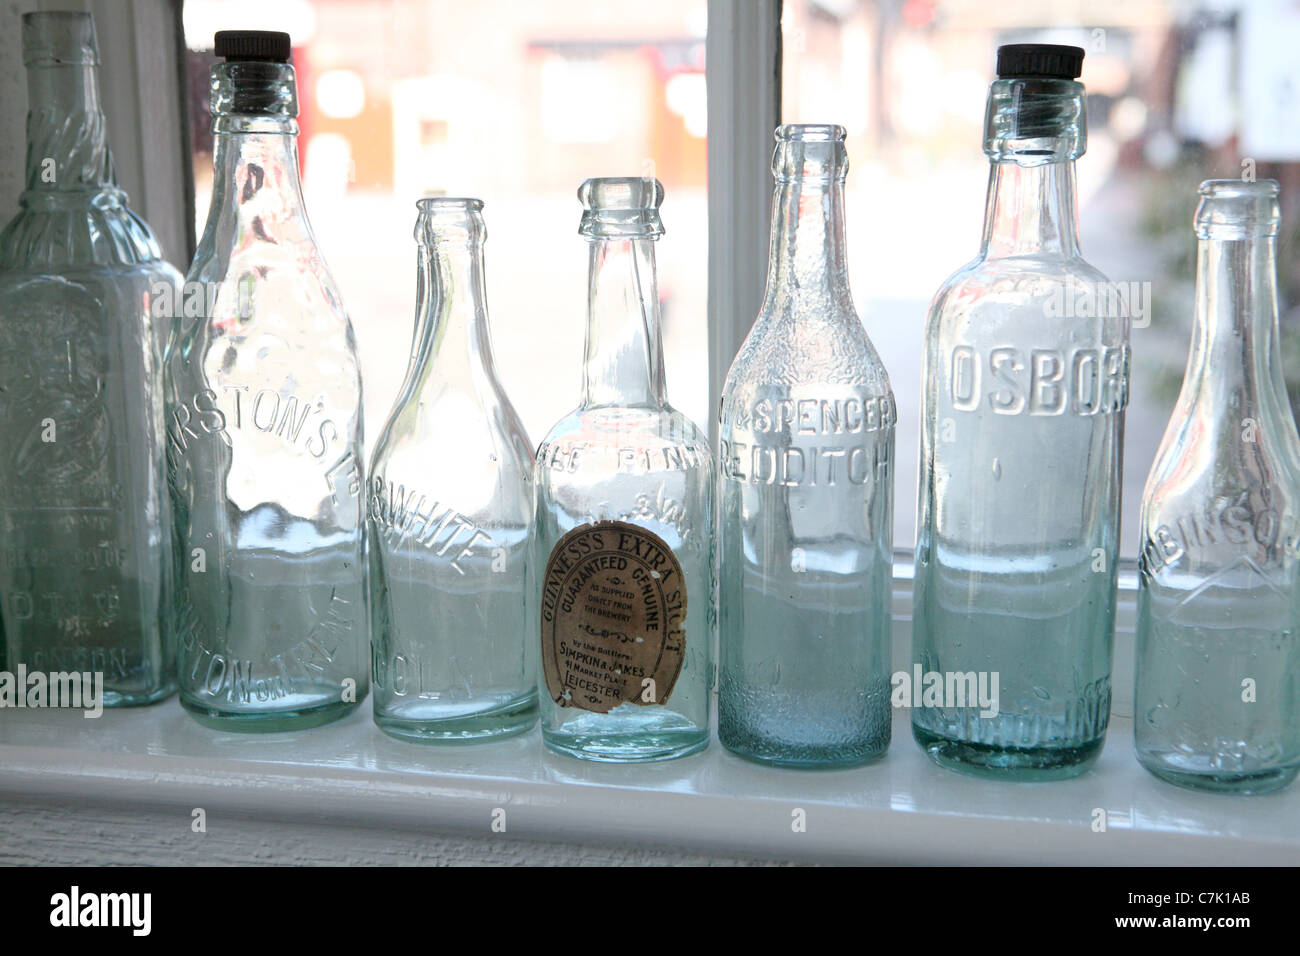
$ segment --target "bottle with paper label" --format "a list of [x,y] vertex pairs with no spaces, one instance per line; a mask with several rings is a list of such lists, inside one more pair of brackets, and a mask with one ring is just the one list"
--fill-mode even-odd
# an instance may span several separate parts
[[537,561],[536,566],[541,648],[540,699],[543,736],[549,748],[577,757],[605,761],[663,760],[695,752],[707,746],[715,616],[713,585],[713,465],[707,435],[666,401],[653,243],[664,233],[659,213],[663,187],[654,179],[610,178],[586,180],[578,192],[584,208],[580,232],[589,242],[588,316],[581,405],[552,428],[535,455]]

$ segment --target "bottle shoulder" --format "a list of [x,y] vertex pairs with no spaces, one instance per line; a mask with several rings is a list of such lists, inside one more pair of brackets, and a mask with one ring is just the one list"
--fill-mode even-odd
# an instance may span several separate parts
[[815,390],[820,386],[854,388],[870,396],[892,395],[889,375],[862,321],[855,312],[842,310],[826,316],[796,315],[768,312],[761,314],[738,351],[727,374],[723,389],[723,406],[741,396],[749,396],[757,391],[806,388]]
[[140,267],[151,267],[168,274],[176,271],[163,260],[160,247],[151,229],[128,205],[126,194],[114,186],[96,190],[72,191],[65,193],[44,193],[30,190],[21,197],[19,211],[0,232],[0,272],[51,273],[111,271],[127,271]]
[[468,467],[531,472],[533,449],[522,423],[503,394],[488,402],[470,390],[447,390],[431,395],[426,391],[400,395],[376,440],[371,460],[374,471],[389,467],[436,472]]
[[977,257],[951,273],[940,285],[932,300],[931,313],[966,308],[979,299],[990,296],[1049,294],[1070,286],[1112,284],[1105,274],[1081,257],[1070,257],[1055,255],[1025,255],[991,258]]
[[1084,344],[1085,340],[1111,345],[1127,344],[1134,306],[1147,307],[1133,298],[1146,294],[1137,283],[1113,282],[1084,259],[1053,256],[1023,256],[974,261],[953,273],[938,289],[928,309],[925,338],[931,348],[953,336],[981,339],[994,344],[1019,347],[1060,342]]
[[661,406],[579,406],[555,423],[542,439],[541,445],[573,444],[578,443],[594,446],[618,447],[632,441],[652,442],[661,445],[694,446],[709,454],[708,434],[677,409],[665,403]]
[[1300,439],[1291,420],[1260,421],[1250,418],[1226,420],[1212,411],[1178,406],[1157,451],[1144,488],[1142,518],[1144,529],[1155,527],[1181,514],[1229,506],[1263,508],[1275,516],[1288,515],[1300,520]]

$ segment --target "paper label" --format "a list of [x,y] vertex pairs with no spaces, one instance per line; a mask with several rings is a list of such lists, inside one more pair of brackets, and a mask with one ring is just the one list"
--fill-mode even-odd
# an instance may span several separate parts
[[541,606],[542,658],[545,681],[552,700],[558,704],[603,714],[626,702],[642,705],[665,704],[681,669],[685,651],[686,586],[678,560],[664,540],[641,526],[621,521],[606,521],[577,527],[562,537],[551,553],[544,571]]

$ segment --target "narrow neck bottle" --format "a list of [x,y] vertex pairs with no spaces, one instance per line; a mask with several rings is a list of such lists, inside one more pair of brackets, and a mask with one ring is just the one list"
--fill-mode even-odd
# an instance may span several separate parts
[[771,236],[764,312],[808,314],[808,309],[791,306],[805,305],[822,314],[828,304],[853,311],[846,265],[844,187],[849,163],[844,145],[845,133],[842,127],[805,125],[779,127],[772,168],[776,184],[773,202]]
[[981,254],[986,259],[1016,256],[1048,256],[1068,258],[1079,256],[1076,198],[1075,161],[1086,149],[1083,86],[1075,81],[1043,78],[1000,78],[991,85],[986,116],[985,151],[991,162]]
[[1281,362],[1277,304],[1275,249],[1279,214],[1276,181],[1250,183],[1228,180],[1203,183],[1195,221],[1198,243],[1196,295],[1193,338],[1181,401],[1227,420],[1224,425],[1235,432],[1243,428],[1242,422],[1286,412],[1287,402]]
[[214,139],[214,183],[204,241],[212,230],[282,243],[311,239],[303,201],[297,150],[297,102],[294,70],[289,64],[263,61],[236,61],[219,64],[212,69],[211,102]]
[[479,199],[420,199],[416,233],[419,250],[417,289],[417,327],[412,368],[418,369],[415,388],[429,381],[470,386],[485,376],[494,377],[493,360],[487,321],[483,248],[486,236]]
[[106,123],[99,98],[97,46],[93,22],[89,15],[70,12],[42,12],[23,17],[24,61],[27,75],[29,110],[27,117],[26,203],[56,194],[81,193],[116,186],[108,144]]
[[585,207],[580,233],[590,240],[588,308],[583,380],[583,406],[661,407],[666,403],[655,260],[653,242],[664,232],[657,213],[663,189],[654,179],[598,179],[585,182],[578,193]]

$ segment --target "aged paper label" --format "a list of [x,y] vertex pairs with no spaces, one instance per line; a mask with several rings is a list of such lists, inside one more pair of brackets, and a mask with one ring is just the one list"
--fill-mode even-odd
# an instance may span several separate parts
[[541,627],[543,672],[550,697],[561,706],[605,713],[625,702],[641,705],[662,704],[668,699],[681,668],[685,650],[686,587],[679,562],[667,544],[645,528],[623,521],[606,521],[576,527],[561,538],[548,559],[542,584]]

